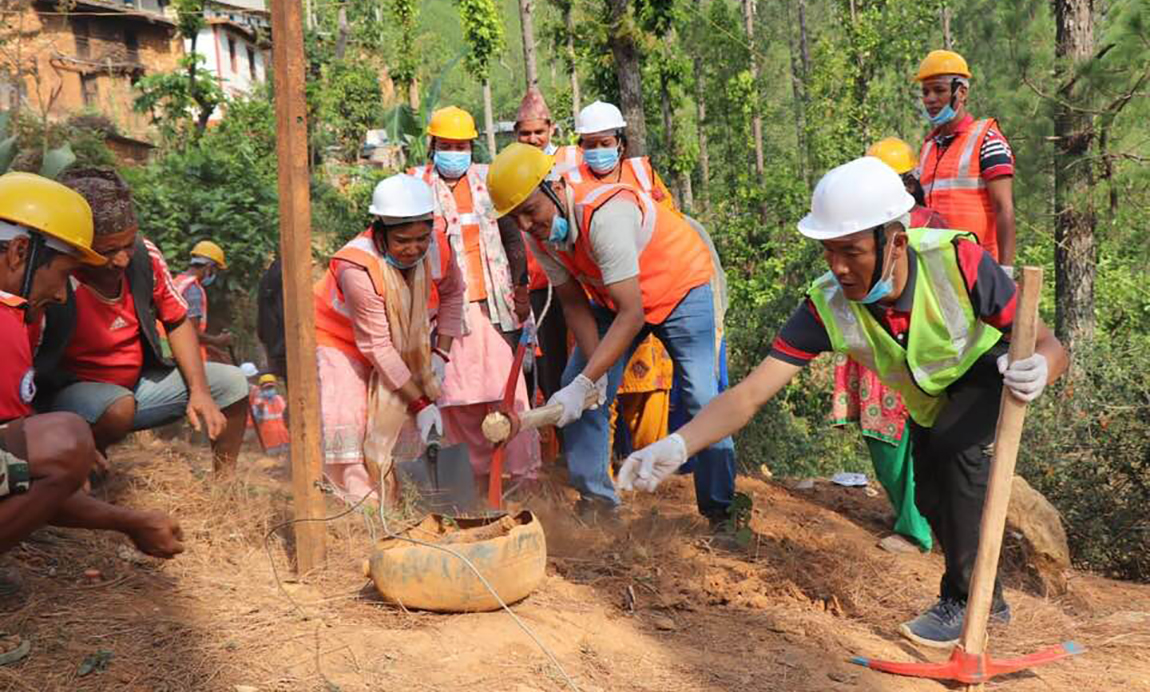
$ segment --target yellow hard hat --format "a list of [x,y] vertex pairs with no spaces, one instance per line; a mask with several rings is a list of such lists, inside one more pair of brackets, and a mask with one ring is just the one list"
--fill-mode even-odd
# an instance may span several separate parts
[[473,117],[467,112],[455,106],[450,106],[435,111],[432,115],[428,131],[430,136],[456,140],[469,140],[477,138],[478,134]]
[[227,269],[224,252],[220,246],[211,241],[204,240],[197,243],[190,252],[191,256],[196,257],[201,257],[212,261],[221,269]]
[[277,380],[276,376],[273,374],[267,373],[269,374],[264,374],[259,377],[258,382],[259,385],[272,384],[276,384]]
[[79,193],[58,182],[31,173],[15,172],[0,176],[0,219],[23,226],[60,241],[75,249],[82,262],[96,267],[106,263],[106,258],[92,250],[94,227],[91,209],[85,198]]
[[516,142],[509,145],[498,154],[490,165],[487,176],[487,186],[497,217],[502,217],[516,208],[530,196],[553,168],[555,161],[554,157],[531,145]]
[[960,54],[947,50],[933,50],[921,62],[915,79],[920,82],[935,76],[944,75],[955,75],[970,79],[971,75],[966,61]]
[[901,175],[915,168],[917,164],[917,156],[908,143],[896,137],[888,137],[873,143],[866,151],[867,156],[875,157],[881,160]]

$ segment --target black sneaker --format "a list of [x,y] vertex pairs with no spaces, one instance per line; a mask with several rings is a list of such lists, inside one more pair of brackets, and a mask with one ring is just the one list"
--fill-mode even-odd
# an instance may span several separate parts
[[575,503],[574,510],[579,519],[585,523],[590,524],[605,522],[610,523],[616,523],[620,521],[619,506],[606,501],[581,498]]
[[[936,648],[949,648],[957,644],[962,632],[965,618],[966,602],[953,599],[943,598],[922,614],[912,620],[900,625],[899,630],[903,636],[920,645]],[[1009,624],[1011,617],[1011,609],[1004,600],[993,604],[990,615],[990,621],[994,623]]]

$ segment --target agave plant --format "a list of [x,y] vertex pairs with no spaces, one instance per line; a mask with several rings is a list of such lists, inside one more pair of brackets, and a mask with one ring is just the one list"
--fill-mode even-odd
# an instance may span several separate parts
[[[46,151],[42,159],[39,175],[54,179],[77,159],[68,142],[62,146]],[[19,152],[17,135],[8,133],[10,121],[10,112],[0,112],[0,175],[9,172],[13,162]]]

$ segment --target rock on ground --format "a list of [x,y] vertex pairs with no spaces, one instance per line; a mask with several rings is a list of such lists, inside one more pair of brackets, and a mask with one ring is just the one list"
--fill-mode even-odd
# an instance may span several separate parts
[[1007,530],[1021,535],[1027,570],[1044,596],[1057,596],[1065,594],[1068,588],[1066,572],[1070,567],[1070,553],[1066,535],[1059,513],[1049,501],[1022,477],[1014,476],[1011,499],[1007,516]]

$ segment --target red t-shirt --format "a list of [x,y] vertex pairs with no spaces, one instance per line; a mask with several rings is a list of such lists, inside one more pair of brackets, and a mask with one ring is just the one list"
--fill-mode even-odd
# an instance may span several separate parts
[[21,307],[25,301],[17,296],[0,291],[0,333],[4,334],[3,347],[0,357],[0,423],[30,415],[32,411],[31,404],[35,394],[33,362],[31,344],[24,320],[24,313]]
[[[95,290],[78,281],[74,282],[76,307],[76,324],[73,337],[65,352],[62,366],[83,381],[102,382],[134,389],[139,380],[144,358],[144,346],[135,304],[125,275],[118,298],[108,300]],[[186,303],[175,288],[166,264],[159,250],[150,242],[145,240],[154,276],[154,288],[152,298],[158,319],[165,324],[171,325],[184,319],[186,315]]]

